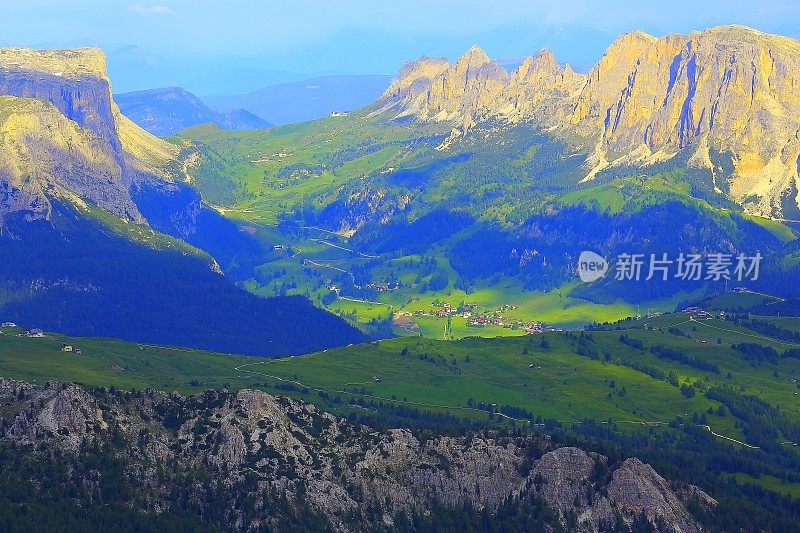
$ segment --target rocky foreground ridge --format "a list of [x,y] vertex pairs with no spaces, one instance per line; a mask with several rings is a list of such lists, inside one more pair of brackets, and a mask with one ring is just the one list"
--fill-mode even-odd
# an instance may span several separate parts
[[711,509],[717,502],[695,487],[671,484],[634,457],[613,465],[605,457],[576,448],[563,447],[529,436],[505,436],[484,432],[462,437],[433,436],[402,430],[377,431],[325,413],[306,403],[247,389],[238,392],[210,391],[187,397],[150,390],[129,392],[84,388],[70,383],[48,382],[41,386],[0,378],[0,443],[46,459],[57,457],[71,466],[64,474],[78,493],[73,496],[90,504],[108,497],[102,493],[104,471],[86,458],[104,454],[103,464],[113,459],[122,465],[116,477],[135,488],[126,504],[167,514],[182,509],[225,529],[252,530],[260,528],[285,529],[289,523],[299,523],[339,531],[392,530],[413,516],[422,518],[437,510],[458,510],[468,506],[490,515],[501,506],[538,516],[536,524],[547,530],[562,528],[591,531],[646,525],[653,531],[699,532],[702,528],[687,510],[687,501]]
[[800,202],[800,42],[788,37],[767,34],[742,26],[725,26],[684,34],[672,34],[659,38],[637,31],[619,36],[587,75],[559,65],[550,50],[540,50],[510,74],[478,47],[473,47],[452,64],[443,59],[422,58],[407,64],[377,103],[377,109],[394,117],[412,117],[420,121],[444,123],[459,136],[480,122],[531,123],[591,154],[579,179],[591,180],[601,171],[611,167],[645,166],[673,159],[681,153],[688,167],[711,171],[716,188],[755,213],[779,216],[797,212]]

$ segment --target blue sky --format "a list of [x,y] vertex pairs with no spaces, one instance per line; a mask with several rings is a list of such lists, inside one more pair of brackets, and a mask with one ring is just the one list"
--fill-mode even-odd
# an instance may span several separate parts
[[573,0],[484,1],[410,0],[391,2],[348,0],[331,1],[91,0],[0,0],[1,42],[5,45],[56,47],[97,44],[109,49],[131,43],[150,57],[197,67],[207,64],[256,67],[303,74],[330,73],[394,73],[403,62],[423,54],[455,57],[475,43],[497,58],[523,57],[546,45],[552,48],[561,62],[571,61],[579,70],[588,68],[619,33],[636,29],[659,35],[733,23],[746,24],[768,32],[800,37],[800,2],[789,0],[756,2],[735,0],[607,1]]

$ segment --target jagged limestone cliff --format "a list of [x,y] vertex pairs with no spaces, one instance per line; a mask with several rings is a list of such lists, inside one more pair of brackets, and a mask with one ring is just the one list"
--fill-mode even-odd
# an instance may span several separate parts
[[430,58],[423,56],[417,60],[406,63],[400,70],[397,77],[390,85],[381,97],[381,101],[391,104],[408,103],[427,93],[432,81],[450,64],[443,58]]
[[492,112],[496,98],[508,83],[509,75],[499,63],[490,59],[485,52],[475,45],[451,65],[441,59],[432,59],[422,58],[405,66],[397,79],[384,94],[379,101],[389,108],[399,108],[398,116],[412,114],[424,120],[446,121],[457,123],[466,129]]
[[140,216],[128,193],[130,182],[125,179],[122,169],[121,152],[114,150],[107,141],[88,128],[82,127],[76,122],[69,119],[51,103],[40,99],[0,95],[0,186],[3,190],[3,196],[0,200],[0,213],[29,210],[36,216],[50,217],[47,195],[63,196],[74,202],[91,201],[122,217],[139,220]]
[[[692,165],[706,167],[715,172],[720,188],[728,191],[733,198],[757,212],[780,213],[782,209],[781,195],[797,185],[800,150],[800,43],[792,39],[766,34],[740,26],[729,26],[683,35],[670,35],[660,39],[637,36],[639,47],[627,47],[630,36],[624,36],[610,48],[603,60],[590,74],[590,81],[601,78],[602,64],[623,51],[633,51],[634,62],[623,70],[624,76],[607,76],[605,83],[586,83],[571,121],[583,132],[598,131],[600,148],[610,161],[617,157],[624,161],[627,154],[638,152],[644,161],[656,153],[659,160],[685,149],[692,153]],[[725,163],[732,165],[732,172],[724,176]]]
[[569,65],[561,68],[551,50],[543,49],[525,60],[511,76],[508,85],[501,94],[497,114],[506,117],[514,123],[532,117],[544,126],[558,126],[572,109],[571,103],[586,81],[586,77],[573,71]]
[[620,36],[585,77],[559,65],[548,51],[539,51],[510,76],[475,46],[451,66],[437,62],[438,74],[415,75],[416,64],[408,64],[402,78],[416,80],[415,91],[387,91],[379,103],[397,116],[412,115],[422,121],[450,122],[461,134],[482,119],[532,123],[568,140],[582,139],[580,144],[595,147],[583,175],[577,179],[591,180],[600,171],[613,166],[644,166],[685,154],[690,166],[709,169],[718,189],[754,213],[779,216],[800,208],[798,168],[800,161],[800,42],[790,38],[767,34],[741,26],[725,26],[687,34],[675,34],[657,38],[638,31]]
[[172,145],[149,134],[121,115],[112,98],[110,82],[106,74],[105,57],[99,49],[88,48],[73,50],[0,49],[0,193],[0,216],[17,211],[29,211],[35,217],[49,215],[48,196],[60,196],[77,203],[91,202],[123,218],[137,222],[144,221],[130,195],[130,187],[147,180],[159,181],[172,179],[164,169],[179,151]]

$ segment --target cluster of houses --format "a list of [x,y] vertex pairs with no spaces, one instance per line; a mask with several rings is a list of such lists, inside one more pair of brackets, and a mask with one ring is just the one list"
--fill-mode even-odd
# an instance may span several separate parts
[[541,322],[531,321],[527,322],[508,318],[498,313],[487,314],[485,315],[480,313],[473,316],[468,319],[467,325],[471,327],[483,327],[487,325],[492,325],[512,329],[521,329],[527,334],[535,334],[560,330],[550,325]]
[[446,302],[442,303],[436,301],[431,305],[438,308],[437,309],[429,312],[420,310],[417,310],[412,313],[405,311],[399,312],[404,316],[433,317],[446,318],[450,316],[461,316],[466,319],[470,318],[477,306],[471,304],[463,303],[456,307]]
[[478,306],[474,304],[464,303],[459,304],[456,308],[449,303],[435,301],[431,304],[435,307],[438,307],[434,314],[439,317],[444,317],[458,315],[468,320],[477,311]]
[[370,283],[364,286],[366,287],[364,288],[376,290],[378,293],[382,293],[394,291],[399,288],[399,284],[396,282],[389,283],[387,282],[381,282],[377,283]]
[[487,325],[493,325],[503,327],[505,327],[514,321],[505,317],[498,313],[493,313],[485,314],[479,313],[468,317],[464,317],[468,319],[467,325],[473,327],[483,327]]
[[437,308],[432,311],[417,310],[413,312],[401,311],[395,314],[395,324],[412,330],[416,326],[410,317],[429,317],[446,318],[454,316],[458,316],[466,320],[469,327],[496,326],[523,331],[527,334],[535,334],[559,330],[554,327],[537,321],[523,321],[506,317],[501,312],[518,309],[516,305],[504,304],[496,311],[484,313],[478,311],[478,306],[474,304],[462,303],[456,307],[446,302],[435,302],[431,305]]
[[[714,317],[714,315],[702,308],[695,306],[684,308],[683,313],[692,315],[696,318],[710,318]],[[724,312],[722,314],[724,317]]]

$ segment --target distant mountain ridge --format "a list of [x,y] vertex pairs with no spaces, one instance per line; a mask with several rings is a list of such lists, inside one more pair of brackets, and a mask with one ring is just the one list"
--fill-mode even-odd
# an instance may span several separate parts
[[355,110],[372,102],[385,90],[391,80],[391,76],[377,75],[332,75],[273,85],[253,92],[235,95],[213,96],[203,96],[202,100],[210,107],[220,112],[226,112],[236,108],[241,108],[276,125],[300,122],[321,118],[335,112],[346,112]]
[[[249,91],[270,85],[303,79],[308,76],[298,73],[271,69],[234,62],[229,58],[180,58],[161,56],[133,44],[109,43],[101,47],[107,55],[109,76],[114,82],[115,91],[121,93],[137,91],[160,87],[179,86],[195,94],[202,95]],[[58,47],[72,48],[76,45],[66,44]]]
[[248,130],[266,128],[272,125],[269,122],[243,109],[234,109],[223,112],[216,112],[209,108],[195,95],[179,87],[170,87],[116,94],[115,98],[123,114],[154,135],[163,136],[173,135],[182,129],[203,123],[215,123],[224,129],[237,130]]
[[800,42],[787,37],[770,35],[742,26],[724,26],[687,34],[674,34],[659,38],[637,31],[620,36],[587,75],[574,73],[568,65],[562,69],[548,51],[540,51],[511,74],[475,46],[454,63],[424,58],[408,64],[377,102],[379,111],[427,122],[451,124],[458,136],[484,121],[533,124],[592,153],[581,177],[589,181],[604,169],[627,166],[646,166],[671,159],[681,152],[687,154],[689,165],[712,172],[715,187],[754,213],[787,217],[796,216],[800,208],[798,167],[800,156]]

